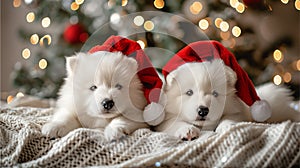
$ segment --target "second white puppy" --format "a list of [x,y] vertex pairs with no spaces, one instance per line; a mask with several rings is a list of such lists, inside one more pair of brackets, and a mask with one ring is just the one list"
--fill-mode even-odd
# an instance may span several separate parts
[[[166,105],[165,109],[166,115],[164,122],[155,129],[177,137],[181,139],[191,140],[197,138],[200,134],[200,130],[212,130],[221,131],[227,128],[234,123],[242,121],[258,121],[277,122],[290,119],[296,121],[300,121],[300,114],[298,114],[289,107],[291,99],[289,90],[269,84],[263,86],[258,90],[259,95],[257,96],[254,88],[252,88],[251,82],[241,69],[233,70],[237,66],[234,58],[220,43],[214,42],[200,42],[192,44],[182,50],[164,67],[164,74],[166,77],[166,83],[164,89],[166,96]],[[231,67],[224,64],[224,60],[228,63]],[[272,110],[272,116],[268,111]]]

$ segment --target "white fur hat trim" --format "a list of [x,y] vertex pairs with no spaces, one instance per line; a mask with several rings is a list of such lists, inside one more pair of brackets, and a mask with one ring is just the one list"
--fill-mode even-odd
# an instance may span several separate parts
[[255,101],[255,103],[250,107],[250,111],[252,115],[252,117],[255,121],[259,122],[263,122],[270,118],[272,114],[271,109],[271,108],[268,102],[264,100],[259,100],[261,101]]
[[145,107],[143,115],[144,119],[145,122],[152,126],[155,126],[159,124],[164,120],[165,116],[164,109],[162,105],[154,102],[151,102],[151,104],[149,104]]

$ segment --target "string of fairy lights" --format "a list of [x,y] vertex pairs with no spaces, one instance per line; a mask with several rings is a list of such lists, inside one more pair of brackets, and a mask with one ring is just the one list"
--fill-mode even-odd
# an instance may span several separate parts
[[[236,43],[235,39],[241,36],[243,32],[241,28],[237,25],[229,20],[219,17],[214,18],[210,17],[206,17],[198,20],[198,25],[201,30],[205,32],[211,29],[215,29],[218,31],[221,38],[227,45],[226,47],[234,48]],[[29,41],[33,46],[38,46],[42,47],[48,45],[48,46],[52,44],[52,38],[51,34],[39,35],[35,33],[30,36]],[[133,18],[133,24],[139,27],[143,27],[147,31],[151,31],[155,29],[155,23],[151,20],[147,20],[142,16],[139,15]],[[202,0],[194,0],[188,7],[189,12],[193,15],[199,15],[205,7]],[[283,83],[283,82],[287,83],[292,80],[292,74],[289,72],[274,74],[273,81],[274,84],[279,85]],[[229,3],[231,7],[241,14],[245,12],[247,8],[241,0],[230,0]],[[280,64],[285,58],[284,52],[280,47],[273,52],[273,58],[274,62]],[[44,30],[51,26],[52,21],[50,17],[44,17],[39,20],[41,25]],[[74,0],[70,5],[70,9],[73,11],[77,11],[84,2],[84,0]],[[25,18],[28,24],[30,24],[36,21],[36,16],[34,11],[29,11]],[[114,24],[118,24],[121,18],[120,13],[113,13],[110,17],[110,22]],[[30,46],[22,50],[21,54],[22,58],[26,60],[30,58],[32,53],[31,54]],[[13,0],[13,5],[16,9],[21,6],[23,1],[26,4],[31,4],[33,0]],[[46,58],[41,58],[39,61],[37,66],[42,70],[44,70],[47,68],[48,62]],[[166,2],[163,0],[153,0],[153,6],[158,9],[164,8]],[[295,71],[300,71],[300,59],[293,62],[292,66]],[[300,0],[295,0],[294,3],[296,10],[300,11]],[[146,44],[145,40],[141,39],[136,41],[141,45],[142,48],[146,48]],[[108,7],[113,7],[117,1],[113,0],[110,0],[106,3]],[[128,5],[128,0],[122,0],[121,4],[124,8],[124,6]],[[12,101],[14,97],[10,95],[6,98],[8,103]],[[25,96],[20,92],[16,94],[16,97]],[[285,4],[289,3],[289,0],[281,0],[282,3]]]

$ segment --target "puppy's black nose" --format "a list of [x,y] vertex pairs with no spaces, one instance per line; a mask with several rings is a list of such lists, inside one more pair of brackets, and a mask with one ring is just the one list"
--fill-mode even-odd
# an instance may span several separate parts
[[198,114],[199,116],[203,117],[207,116],[209,112],[209,108],[204,106],[200,106],[197,108]]
[[114,101],[107,98],[105,99],[101,102],[101,105],[105,108],[103,109],[110,110],[112,107],[113,109],[114,103]]

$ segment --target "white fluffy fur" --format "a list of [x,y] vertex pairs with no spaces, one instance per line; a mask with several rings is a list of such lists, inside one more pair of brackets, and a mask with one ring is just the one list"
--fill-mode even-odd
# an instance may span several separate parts
[[[223,61],[219,59],[211,62],[193,63],[187,63],[179,67],[167,76],[164,90],[167,98],[165,111],[166,115],[165,119],[162,124],[155,128],[157,131],[161,131],[177,137],[181,139],[185,139],[190,140],[198,137],[200,133],[200,130],[212,130],[221,131],[228,128],[230,125],[240,121],[252,121],[249,108],[236,94],[235,85],[237,79],[236,74],[232,69],[224,65]],[[269,122],[286,120],[287,119],[295,119],[296,121],[300,121],[299,114],[296,114],[288,105],[291,100],[289,90],[269,84],[258,89],[258,93],[261,98],[267,100],[271,106],[273,111],[273,116],[268,120]],[[197,108],[201,105],[209,108],[209,112],[208,115],[200,120],[201,117],[198,115]],[[193,90],[193,95],[190,96],[185,93],[189,90]],[[217,97],[213,96],[215,91],[218,95]],[[290,111],[290,113],[285,112]]]
[[[60,96],[57,102],[57,107],[51,121],[42,127],[42,133],[51,137],[60,137],[75,129],[80,127],[93,128],[103,128],[105,137],[109,140],[117,139],[136,130],[136,129],[147,126],[143,121],[142,112],[147,103],[143,93],[142,84],[136,74],[138,66],[136,60],[123,55],[119,52],[114,53],[101,51],[92,54],[80,53],[74,56],[66,58],[67,77],[60,91]],[[101,103],[105,98],[112,99],[115,104],[112,109],[108,110],[104,109]],[[93,91],[89,88],[94,85],[98,88]],[[118,84],[122,86],[121,89],[115,86]]]
[[164,107],[159,103],[151,102],[150,104],[145,107],[143,115],[144,121],[148,124],[152,126],[156,126],[160,124],[164,119],[165,118]]

